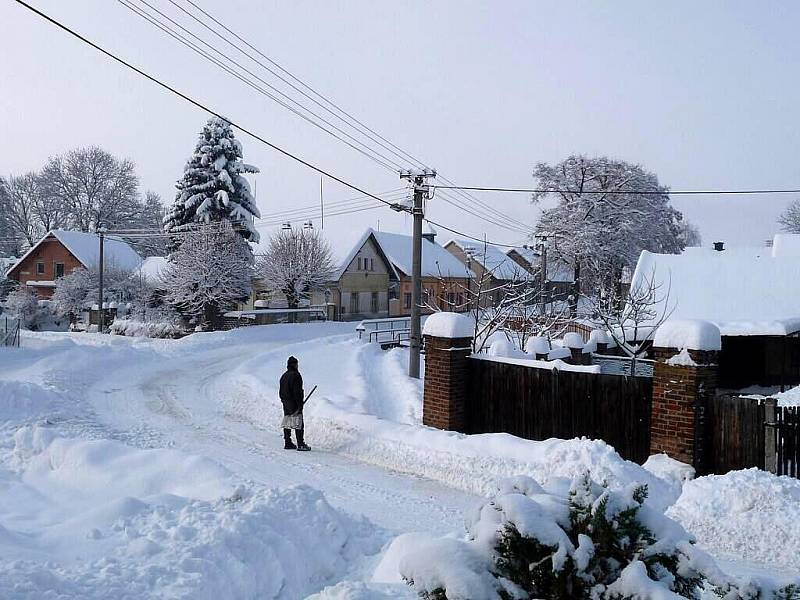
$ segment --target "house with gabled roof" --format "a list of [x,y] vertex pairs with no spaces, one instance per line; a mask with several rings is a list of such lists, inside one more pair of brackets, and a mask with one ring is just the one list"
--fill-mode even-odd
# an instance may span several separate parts
[[[56,280],[78,268],[98,270],[100,242],[99,234],[60,230],[51,230],[45,235],[8,269],[5,276],[35,291],[39,299],[49,299],[52,295]],[[106,269],[115,268],[127,271],[133,271],[138,268],[142,260],[133,248],[121,239],[106,235],[104,242],[104,264]]]

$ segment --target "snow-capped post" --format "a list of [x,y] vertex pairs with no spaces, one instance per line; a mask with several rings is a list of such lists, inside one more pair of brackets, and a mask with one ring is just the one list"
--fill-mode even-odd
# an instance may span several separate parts
[[569,349],[571,355],[568,362],[575,365],[580,365],[584,363],[583,351],[585,344],[582,337],[577,332],[568,332],[563,336],[564,347]]
[[656,362],[654,367],[652,408],[650,430],[651,434],[650,449],[651,454],[663,452],[676,459],[692,465],[700,475],[707,471],[704,448],[706,443],[705,414],[716,393],[719,352],[721,348],[721,338],[719,328],[711,322],[696,320],[669,320],[660,326],[655,335],[654,346]]
[[472,341],[474,330],[474,323],[465,314],[441,312],[429,316],[422,331],[425,344],[425,364],[423,410],[423,424],[441,429],[466,432],[466,407],[468,384],[468,363],[472,350]]

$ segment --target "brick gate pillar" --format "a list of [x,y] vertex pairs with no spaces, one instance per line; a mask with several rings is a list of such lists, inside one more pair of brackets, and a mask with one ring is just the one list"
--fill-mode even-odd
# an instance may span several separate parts
[[677,460],[694,466],[698,473],[705,472],[705,452],[706,438],[705,417],[709,404],[716,394],[719,351],[721,347],[720,330],[709,321],[675,321],[664,322],[656,334],[654,345],[656,363],[654,367],[650,454],[665,453]]
[[423,330],[423,336],[425,344],[425,363],[423,409],[423,424],[441,429],[466,432],[466,405],[469,381],[468,364],[472,349],[474,323],[470,318],[462,314],[452,313],[436,313],[428,317]]

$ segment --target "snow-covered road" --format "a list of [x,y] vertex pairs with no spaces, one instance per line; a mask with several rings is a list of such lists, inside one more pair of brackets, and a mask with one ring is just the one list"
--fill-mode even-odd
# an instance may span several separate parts
[[[586,440],[527,441],[503,434],[468,436],[421,427],[421,384],[404,376],[406,356],[402,350],[385,351],[355,339],[352,323],[257,327],[190,336],[181,340],[149,340],[87,334],[26,334],[20,351],[0,349],[0,597],[38,598],[52,590],[66,597],[215,597],[300,598],[342,581],[343,586],[324,598],[413,598],[403,583],[371,580],[383,546],[398,534],[412,532],[442,535],[462,535],[464,512],[493,488],[498,477],[526,474],[540,481],[589,473],[617,490],[634,482],[647,483],[653,507],[671,510],[731,571],[792,575],[800,564],[793,550],[774,557],[772,541],[776,534],[800,551],[792,519],[800,494],[800,481],[747,474],[692,481],[692,493],[622,458],[603,442]],[[310,454],[283,450],[277,383],[289,355],[297,355],[307,388],[319,386],[305,412]],[[751,498],[745,503],[726,504],[720,491],[739,486],[739,496]],[[292,557],[297,551],[308,557],[299,568]],[[771,495],[760,494],[760,486],[773,486]]]

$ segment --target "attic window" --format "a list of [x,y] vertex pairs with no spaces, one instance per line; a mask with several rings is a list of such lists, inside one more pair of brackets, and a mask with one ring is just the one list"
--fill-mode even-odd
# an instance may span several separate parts
[[45,271],[45,266],[44,262],[37,262],[36,265],[36,274],[39,275],[44,275]]
[[362,269],[362,258],[360,257],[359,256],[357,265],[357,270],[361,271]]

